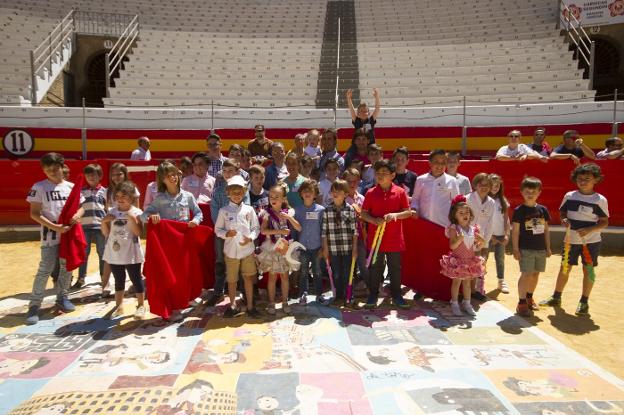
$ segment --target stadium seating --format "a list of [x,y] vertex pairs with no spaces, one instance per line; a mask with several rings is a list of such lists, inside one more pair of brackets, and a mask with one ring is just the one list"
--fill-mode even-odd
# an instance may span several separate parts
[[589,82],[582,79],[582,73],[555,26],[558,13],[555,2],[544,0],[531,0],[520,3],[512,3],[499,0],[482,0],[458,2],[450,0],[419,1],[416,8],[411,0],[390,0],[382,2],[371,0],[361,0],[355,3],[356,9],[360,90],[369,90],[376,86],[382,89],[382,102],[383,106],[408,105],[465,99],[471,103],[512,103],[591,99],[596,94],[588,88]]
[[[369,96],[373,87],[381,88],[383,106],[401,106],[454,102],[491,103],[517,103],[592,99],[594,95],[555,24],[558,17],[556,3],[549,0],[530,0],[512,3],[506,0],[384,0],[358,0],[354,2],[355,39],[353,48],[341,47],[341,68],[337,72],[334,62],[321,61],[321,53],[335,53],[337,45],[333,38],[325,38],[326,20],[331,22],[327,2],[319,0],[256,1],[230,0],[170,2],[165,0],[80,0],[79,10],[140,15],[141,29],[140,37],[104,102],[107,107],[132,106],[219,105],[241,107],[316,106],[317,95],[328,92],[327,86],[319,87],[319,72],[340,74],[341,85],[358,84],[362,96]],[[16,2],[0,0],[0,32],[0,103],[26,103],[30,98],[30,63],[28,52],[39,44],[64,15],[77,3],[73,0],[27,0]]]

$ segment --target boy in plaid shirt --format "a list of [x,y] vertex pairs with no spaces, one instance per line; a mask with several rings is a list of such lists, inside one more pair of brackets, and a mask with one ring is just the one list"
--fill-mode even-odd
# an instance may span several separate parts
[[343,180],[337,179],[331,184],[331,191],[333,199],[326,208],[323,214],[322,233],[322,242],[323,256],[330,261],[333,272],[336,290],[336,296],[335,301],[344,301],[352,258],[357,258],[357,240],[358,236],[356,212],[353,207],[345,202],[349,189],[347,182]]

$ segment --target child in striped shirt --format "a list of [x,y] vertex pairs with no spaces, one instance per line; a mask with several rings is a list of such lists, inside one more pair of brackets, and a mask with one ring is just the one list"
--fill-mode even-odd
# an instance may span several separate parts
[[90,253],[92,243],[95,243],[99,262],[99,268],[100,278],[102,278],[104,271],[104,263],[103,259],[105,244],[105,238],[101,231],[101,222],[103,217],[106,216],[106,201],[107,189],[100,184],[103,174],[102,167],[98,164],[89,164],[84,167],[83,172],[85,177],[86,185],[81,189],[81,193],[84,200],[82,207],[85,213],[81,219],[81,223],[84,231],[86,243],[86,260],[79,268],[78,281],[72,286],[75,290],[84,286],[88,260]]

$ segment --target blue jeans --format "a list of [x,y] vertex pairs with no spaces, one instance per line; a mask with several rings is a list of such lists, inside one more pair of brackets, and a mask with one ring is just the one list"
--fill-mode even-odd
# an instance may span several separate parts
[[301,296],[309,291],[309,282],[310,266],[311,268],[314,284],[315,294],[319,297],[322,293],[322,278],[319,263],[318,255],[320,248],[307,250],[301,252],[300,259],[301,265],[299,283],[299,296]]
[[352,255],[334,255],[330,254],[330,262],[333,273],[333,277],[336,290],[336,299],[344,299],[346,294],[346,288],[347,288],[350,271]]
[[505,266],[504,268],[505,254],[505,246],[499,243],[493,244],[494,240],[503,242],[504,238],[504,235],[498,236],[493,234],[490,244],[490,251],[493,251],[496,265],[496,273],[498,279],[504,279],[504,274]]
[[91,250],[91,246],[93,242],[96,244],[96,251],[98,255],[99,263],[99,272],[101,277],[103,274],[103,267],[104,265],[103,256],[106,242],[103,234],[102,234],[100,229],[84,229],[84,231],[86,242],[86,259],[84,263],[80,265],[78,279],[84,281],[86,275],[88,260]]
[[60,264],[58,280],[54,284],[55,291],[58,299],[66,298],[71,281],[71,274],[66,269],[65,265],[66,261],[58,258],[59,245],[52,246],[41,246],[41,258],[38,269],[33,282],[33,288],[31,293],[29,306],[40,306],[44,297],[47,281],[58,260]]
[[214,295],[223,295],[224,291],[225,281],[225,268],[224,245],[225,240],[220,238],[215,235],[215,241],[214,245],[215,249],[215,274],[214,291]]

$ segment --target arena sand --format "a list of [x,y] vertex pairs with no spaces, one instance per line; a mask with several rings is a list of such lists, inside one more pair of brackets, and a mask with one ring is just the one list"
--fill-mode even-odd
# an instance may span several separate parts
[[[623,280],[624,257],[620,256],[601,257],[597,272],[597,280],[590,299],[590,318],[578,318],[574,313],[581,292],[582,272],[578,267],[574,268],[563,296],[562,308],[557,311],[551,308],[543,308],[535,313],[535,317],[526,320],[569,347],[585,356],[619,377],[624,379],[624,326],[622,320],[621,298],[624,294],[624,278]],[[26,298],[32,287],[32,282],[40,258],[38,241],[0,244],[0,256],[3,265],[0,269],[0,299],[17,296]],[[506,278],[511,290],[511,294],[501,294],[496,289],[496,278],[493,256],[488,262],[487,288],[489,297],[513,311],[517,302],[516,286],[519,273],[518,263],[511,256],[506,255]],[[548,260],[546,272],[541,275],[535,297],[538,302],[551,294],[554,287],[560,259],[560,255],[555,255]],[[97,257],[93,248],[89,262],[88,273],[97,272]]]

